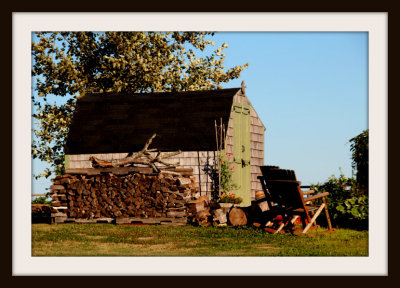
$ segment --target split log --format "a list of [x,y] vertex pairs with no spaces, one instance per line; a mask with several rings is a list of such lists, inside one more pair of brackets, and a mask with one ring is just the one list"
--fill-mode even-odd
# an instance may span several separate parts
[[213,211],[213,221],[219,223],[219,224],[223,224],[227,223],[227,218],[226,214],[223,209],[218,209]]
[[62,185],[51,185],[50,188],[51,191],[58,190],[65,190],[65,187]]
[[170,211],[168,212],[167,213],[167,217],[183,217],[187,216],[187,212],[185,211]]
[[269,210],[268,202],[266,201],[262,201],[258,203],[257,204],[259,208],[260,208],[261,212],[265,212],[265,211]]
[[188,203],[198,203],[205,202],[206,206],[209,202],[209,200],[207,196],[203,195],[201,196],[197,199],[191,201]]
[[211,215],[210,210],[211,209],[207,208],[197,213],[195,217],[195,223],[197,223],[199,225],[204,225],[209,226],[213,223],[210,220]]
[[192,180],[189,178],[180,177],[179,179],[178,177],[177,184],[182,187],[188,187],[191,183],[192,185]]
[[205,210],[205,207],[204,202],[199,202],[201,203],[188,203],[188,206],[189,212],[196,214],[200,212],[201,211]]

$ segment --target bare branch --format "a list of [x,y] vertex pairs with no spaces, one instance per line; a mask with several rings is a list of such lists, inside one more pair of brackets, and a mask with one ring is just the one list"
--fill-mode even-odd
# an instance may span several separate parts
[[[171,163],[163,161],[162,159],[168,158],[179,154],[182,151],[173,152],[162,155],[162,152],[154,148],[152,149],[148,149],[153,140],[156,136],[155,132],[150,139],[146,143],[142,150],[135,154],[129,153],[127,157],[110,161],[106,161],[93,156],[88,159],[92,162],[92,167],[97,168],[115,167],[119,167],[124,166],[130,164],[139,164],[146,165],[152,167],[155,172],[160,172],[160,169],[154,164],[159,163],[165,165],[164,169],[173,166],[179,165],[179,162],[175,163]],[[157,152],[156,156],[154,157],[148,152]]]

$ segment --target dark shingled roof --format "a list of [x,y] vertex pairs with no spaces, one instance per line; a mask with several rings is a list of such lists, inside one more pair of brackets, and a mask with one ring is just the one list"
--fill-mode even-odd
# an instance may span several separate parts
[[153,141],[149,148],[156,148],[162,151],[199,151],[216,150],[215,119],[219,123],[221,116],[226,128],[228,123],[234,96],[240,89],[230,89],[158,93],[127,94],[115,93],[89,93],[77,100],[76,107],[66,141],[65,154],[112,153],[131,152],[140,151],[154,132],[158,135]]

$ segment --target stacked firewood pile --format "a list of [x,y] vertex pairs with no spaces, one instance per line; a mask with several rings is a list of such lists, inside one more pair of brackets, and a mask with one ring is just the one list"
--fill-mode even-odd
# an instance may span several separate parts
[[209,226],[214,225],[223,226],[227,225],[227,214],[229,209],[220,207],[219,203],[214,202],[210,201],[207,196],[201,196],[197,199],[191,201],[187,203],[188,209],[188,223],[195,225]]
[[[136,172],[129,172],[125,175],[116,175],[110,172],[105,173],[100,169],[89,168],[86,174],[82,174],[81,168],[76,171],[66,171],[75,173],[64,174],[53,179],[50,195],[53,199],[53,207],[58,209],[58,214],[53,216],[72,218],[83,218],[87,219],[104,218],[121,218],[134,217],[147,218],[154,217],[181,218],[187,216],[187,208],[185,204],[194,198],[198,191],[192,173],[158,173],[144,174]],[[117,171],[125,168],[111,168]],[[97,170],[98,175],[94,175]]]

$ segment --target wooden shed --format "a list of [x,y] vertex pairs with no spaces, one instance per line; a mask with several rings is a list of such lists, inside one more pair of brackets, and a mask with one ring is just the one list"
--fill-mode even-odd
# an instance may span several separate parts
[[193,168],[197,183],[200,188],[200,194],[211,196],[213,189],[213,181],[205,171],[209,165],[214,165],[218,157],[216,140],[215,123],[222,121],[225,128],[224,142],[225,152],[233,155],[234,169],[233,180],[240,188],[234,193],[244,199],[242,206],[248,206],[255,195],[256,191],[262,189],[257,178],[261,174],[259,166],[264,165],[264,136],[265,128],[244,92],[243,88],[232,89],[208,90],[179,92],[127,94],[115,93],[88,93],[78,99],[66,143],[65,152],[66,156],[65,161],[66,168],[90,168],[89,156],[93,156],[105,160],[121,159],[127,156],[129,152],[136,152],[142,149],[145,143],[155,132],[158,136],[153,141],[150,148],[156,148],[161,151],[182,151],[182,153],[168,160],[172,162],[178,161],[183,168]]

